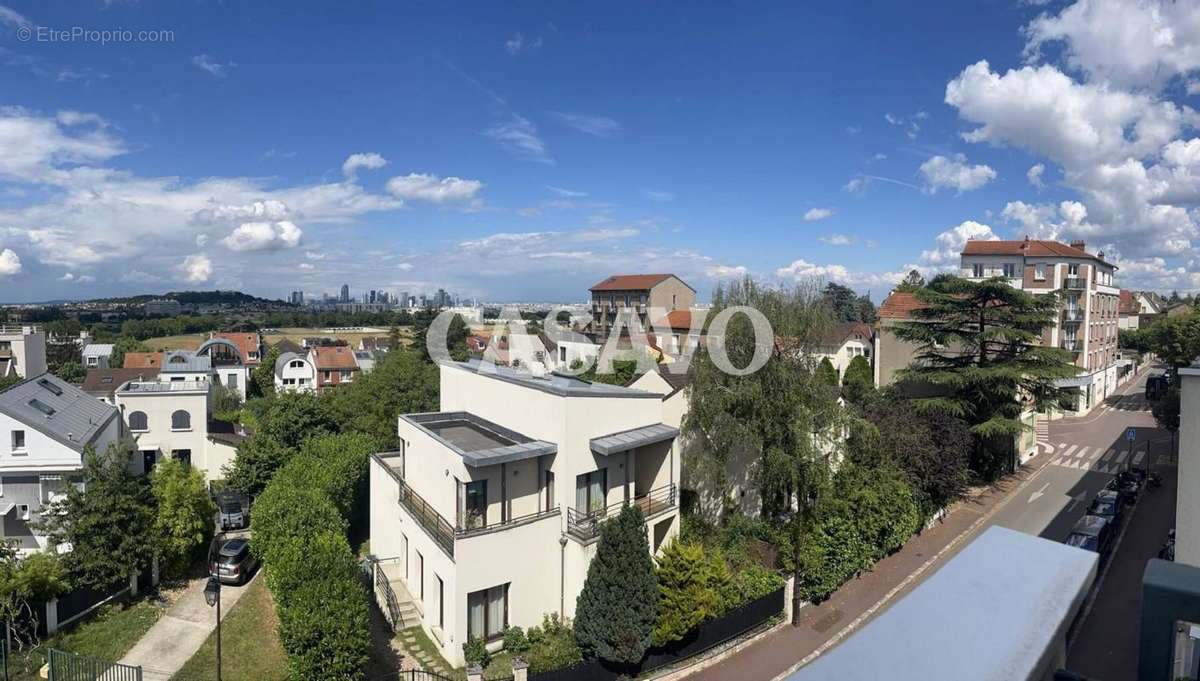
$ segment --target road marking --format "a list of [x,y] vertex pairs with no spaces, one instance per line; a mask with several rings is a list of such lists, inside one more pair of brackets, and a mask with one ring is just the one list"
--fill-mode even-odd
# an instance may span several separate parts
[[1038,490],[1032,493],[1027,503],[1032,503],[1041,497],[1045,495],[1045,491],[1051,483],[1047,482]]
[[1076,452],[1075,456],[1081,458],[1085,457],[1086,453],[1089,451],[1090,447],[1088,446],[1084,446]]
[[1063,442],[1058,445],[1057,449],[1061,451],[1063,449],[1067,446],[1067,442]]
[[1063,456],[1067,456],[1067,457],[1071,456],[1073,451],[1078,448],[1078,445],[1073,445],[1063,453]]
[[1096,460],[1102,453],[1102,449],[1098,448],[1088,456],[1088,460]]
[[1115,465],[1121,465],[1125,460],[1127,456],[1127,452],[1123,451],[1117,454],[1117,456],[1114,462]]
[[1102,458],[1102,460],[1107,461],[1111,459],[1116,452],[1116,450],[1110,447]]

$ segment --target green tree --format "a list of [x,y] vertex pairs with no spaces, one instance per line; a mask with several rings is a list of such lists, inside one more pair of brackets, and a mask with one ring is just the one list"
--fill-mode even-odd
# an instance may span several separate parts
[[275,364],[281,352],[275,347],[270,347],[260,365],[252,370],[250,381],[251,396],[267,397],[275,394]]
[[398,326],[392,325],[389,329],[387,339],[387,349],[390,351],[395,351],[401,349],[402,345],[400,332]]
[[914,292],[924,287],[926,284],[924,277],[916,269],[912,269],[896,287],[894,291],[901,292]]
[[1151,406],[1152,413],[1159,426],[1169,431],[1174,437],[1180,426],[1180,416],[1181,390],[1178,382],[1175,382],[1161,398],[1153,402]]
[[13,374],[8,376],[0,376],[0,392],[23,381],[24,379],[19,376]]
[[875,392],[874,381],[871,364],[865,356],[859,355],[851,359],[843,377],[843,396],[852,403],[861,403]]
[[828,357],[823,357],[817,366],[818,380],[830,387],[837,388],[839,383],[838,376],[838,372]]
[[34,608],[31,604],[50,600],[67,590],[65,571],[57,555],[49,552],[34,553],[22,559],[17,555],[15,542],[0,541],[0,616],[4,621],[7,628],[7,637],[14,645],[13,650],[36,644],[40,608]]
[[119,337],[113,344],[113,352],[109,359],[109,366],[116,368],[124,367],[124,357],[127,352],[149,352],[151,349],[140,340],[128,337]]
[[1170,366],[1181,367],[1191,364],[1200,354],[1200,314],[1186,314],[1178,316],[1160,319],[1141,332],[1146,349],[1154,353]]
[[641,660],[652,639],[652,632],[657,618],[659,590],[653,561],[650,555],[644,516],[638,506],[627,506],[616,516],[602,523],[596,554],[589,566],[586,580],[577,600],[574,627],[576,638],[585,656],[601,659],[617,665],[635,665]]
[[674,540],[664,548],[658,562],[657,574],[659,589],[658,616],[653,632],[654,646],[661,646],[680,640],[700,624],[721,614],[725,603],[723,594],[729,586],[730,574],[724,560],[716,553],[706,554],[703,545]]
[[439,408],[439,368],[421,359],[421,354],[413,350],[399,350],[386,353],[377,363],[373,371],[355,379],[354,383],[330,395],[338,421],[346,430],[365,433],[375,438],[380,447],[393,447],[396,442],[396,418],[398,414],[433,411]]
[[1033,295],[1009,285],[1006,279],[997,277],[977,282],[950,276],[915,293],[922,306],[913,311],[915,320],[892,327],[898,339],[918,345],[914,363],[899,373],[902,384],[925,387],[909,399],[919,410],[944,412],[967,421],[974,435],[973,469],[987,478],[1012,467],[1012,439],[1026,428],[1019,416],[1029,403],[1043,409],[1061,403],[1067,392],[1055,386],[1055,380],[1074,376],[1077,371],[1066,351],[1041,345],[1042,330],[1053,324],[1059,309],[1059,297],[1053,293]]
[[822,298],[832,311],[836,321],[847,322],[862,321],[862,309],[858,295],[851,288],[832,282],[828,282],[822,292]]
[[469,327],[461,315],[455,314],[450,323],[446,341],[452,361],[466,361],[469,357],[469,349],[467,345],[466,340],[469,334]]
[[153,525],[158,541],[166,573],[173,576],[183,576],[191,565],[202,557],[212,538],[216,507],[208,491],[203,473],[177,460],[165,460],[158,463],[151,475],[151,488],[157,507]]
[[73,549],[65,556],[65,562],[74,582],[99,589],[108,587],[149,565],[158,548],[153,528],[156,514],[155,501],[146,479],[128,472],[129,450],[123,443],[112,443],[105,452],[99,453],[89,448],[84,453],[83,475],[86,485],[86,493],[73,485],[67,487],[65,499],[54,504],[48,513],[44,513],[41,525],[54,545],[69,543]]
[[282,445],[271,438],[254,433],[239,444],[235,458],[224,470],[225,478],[229,487],[253,497],[262,492],[277,471],[289,461],[296,453],[295,449]]

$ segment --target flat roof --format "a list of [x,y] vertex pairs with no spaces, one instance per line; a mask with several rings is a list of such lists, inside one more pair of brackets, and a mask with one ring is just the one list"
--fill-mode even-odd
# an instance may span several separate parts
[[461,456],[466,466],[479,467],[528,459],[557,452],[556,444],[533,439],[465,411],[450,412],[436,412],[402,415],[401,419],[424,431]]
[[1082,604],[1097,569],[1097,554],[1002,527],[992,526],[903,599],[839,645],[788,677],[789,681],[837,679],[841,681],[933,681],[1041,679],[1054,670],[1061,640]]
[[663,394],[610,384],[589,382],[570,375],[555,373],[549,373],[544,376],[535,376],[527,371],[481,361],[477,359],[472,359],[465,362],[443,362],[444,366],[474,373],[494,379],[516,384],[559,396],[592,397],[644,398],[661,399]]

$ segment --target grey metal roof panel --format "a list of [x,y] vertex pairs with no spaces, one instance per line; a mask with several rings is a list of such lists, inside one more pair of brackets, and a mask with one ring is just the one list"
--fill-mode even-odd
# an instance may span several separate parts
[[112,356],[114,349],[114,344],[102,344],[92,343],[85,346],[82,351],[82,355],[85,357],[94,356]]
[[[48,372],[19,383],[0,393],[0,412],[9,416],[77,451],[82,451],[85,446],[92,443],[119,412],[117,408],[99,400]],[[54,412],[49,414],[34,406],[34,399]]]
[[191,351],[178,350],[164,352],[160,373],[195,373],[212,371],[211,357],[207,355],[199,355]]
[[679,429],[660,423],[619,432],[591,439],[590,444],[592,451],[606,456],[643,446],[671,440],[678,436]]
[[[465,411],[431,412],[401,415],[401,419],[415,426],[459,455],[466,466],[479,467],[512,462],[557,453],[557,444],[533,439]],[[453,438],[442,436],[447,431],[436,426],[455,422],[461,422],[489,431],[496,436],[496,446],[467,449],[468,444],[455,442]]]

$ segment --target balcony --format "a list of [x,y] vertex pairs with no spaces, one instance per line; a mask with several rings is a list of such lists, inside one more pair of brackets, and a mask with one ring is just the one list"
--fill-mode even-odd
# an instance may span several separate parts
[[1064,288],[1074,290],[1086,290],[1088,282],[1086,278],[1076,277],[1068,277],[1064,279]]
[[1077,353],[1082,351],[1083,342],[1075,339],[1065,339],[1060,341],[1060,348],[1068,351]]
[[588,513],[581,512],[571,508],[567,508],[567,521],[568,533],[582,541],[590,541],[598,536],[600,524],[611,514],[616,515],[629,503],[640,508],[647,518],[676,507],[678,494],[674,483],[652,490],[627,502],[622,501]]
[[1079,323],[1085,320],[1085,309],[1078,307],[1069,307],[1063,310],[1064,322],[1071,323]]

